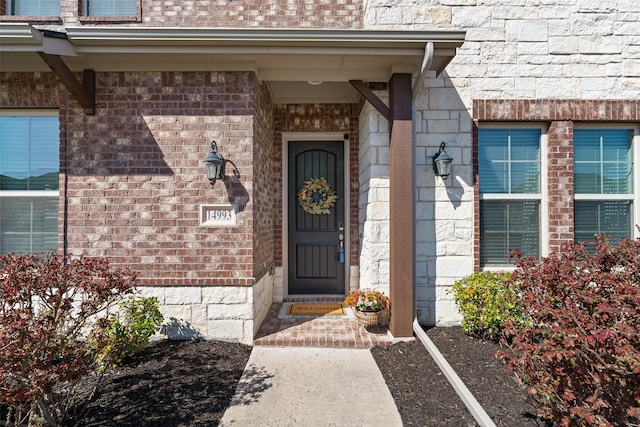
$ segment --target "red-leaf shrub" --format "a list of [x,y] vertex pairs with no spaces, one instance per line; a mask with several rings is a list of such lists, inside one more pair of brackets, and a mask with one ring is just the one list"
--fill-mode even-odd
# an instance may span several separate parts
[[640,241],[626,240],[612,246],[603,236],[597,236],[595,250],[589,251],[586,245],[568,245],[540,261],[531,258],[518,260],[512,278],[512,284],[523,298],[522,305],[532,325],[524,328],[511,324],[506,330],[513,354],[501,354],[521,379],[535,400],[541,415],[563,426],[589,425],[608,426],[637,425],[640,420]]
[[88,258],[67,258],[53,254],[43,257],[33,254],[15,255],[0,256],[0,402],[12,408],[16,425],[21,422],[21,416],[29,416],[29,424],[59,425],[66,415],[67,406],[79,379],[95,368],[95,356],[101,352],[106,344],[105,328],[109,325],[107,309],[120,302],[125,295],[132,294],[136,280],[135,275],[127,270],[111,269],[106,259]]

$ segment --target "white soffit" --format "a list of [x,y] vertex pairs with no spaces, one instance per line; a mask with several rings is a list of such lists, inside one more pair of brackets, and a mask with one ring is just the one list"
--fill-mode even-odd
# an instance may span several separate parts
[[[394,72],[412,73],[419,72],[425,56],[425,47],[430,41],[433,45],[433,57],[429,66],[439,74],[455,55],[457,47],[462,45],[465,35],[463,31],[380,31],[358,30],[244,29],[169,28],[145,27],[35,27],[26,23],[0,23],[0,71],[48,71],[47,67],[36,53],[40,51],[60,56],[73,72],[91,68],[97,72],[120,71],[254,71],[260,80],[270,83],[270,89],[274,98],[293,99],[303,98],[308,90],[316,93],[315,98],[346,102],[358,98],[346,82],[354,80],[387,82]],[[308,87],[307,81],[323,81],[322,85]],[[285,91],[284,81],[288,83],[289,90]]]

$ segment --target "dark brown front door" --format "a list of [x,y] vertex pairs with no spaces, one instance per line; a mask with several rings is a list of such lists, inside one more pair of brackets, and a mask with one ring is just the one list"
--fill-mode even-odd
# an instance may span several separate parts
[[[329,142],[289,142],[288,158],[288,294],[344,294],[345,290],[344,274],[347,257],[345,245],[344,163],[343,140]],[[300,191],[306,189],[304,195],[300,198]],[[335,201],[330,202],[331,197],[335,195]],[[319,187],[319,191],[312,190]]]

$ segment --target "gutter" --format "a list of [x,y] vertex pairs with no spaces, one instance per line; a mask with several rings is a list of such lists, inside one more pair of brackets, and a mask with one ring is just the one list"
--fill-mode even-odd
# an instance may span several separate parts
[[467,408],[481,427],[497,427],[491,419],[485,411],[440,352],[419,324],[416,317],[413,323],[413,331],[435,361]]

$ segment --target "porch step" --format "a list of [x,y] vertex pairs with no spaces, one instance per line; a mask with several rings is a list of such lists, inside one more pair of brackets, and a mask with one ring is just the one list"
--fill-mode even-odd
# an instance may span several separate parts
[[[355,319],[349,318],[331,318],[327,317],[309,318],[293,318],[279,319],[278,314],[282,305],[281,303],[275,303],[271,307],[254,340],[254,346],[287,347],[317,347],[365,349],[380,345],[384,347],[393,343],[386,327],[378,326],[364,328],[358,325]],[[334,298],[322,300],[312,299],[316,302],[334,302],[343,300]],[[311,302],[307,299],[296,300],[286,302]]]

